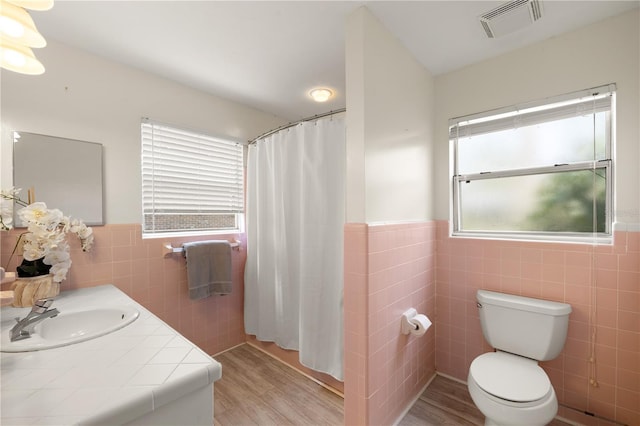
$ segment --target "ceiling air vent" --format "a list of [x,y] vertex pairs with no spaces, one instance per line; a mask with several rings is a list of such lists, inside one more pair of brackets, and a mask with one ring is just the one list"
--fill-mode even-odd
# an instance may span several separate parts
[[484,30],[489,38],[495,38],[518,30],[536,21],[542,17],[542,4],[540,0],[513,0],[489,11],[483,14],[479,18],[480,22]]

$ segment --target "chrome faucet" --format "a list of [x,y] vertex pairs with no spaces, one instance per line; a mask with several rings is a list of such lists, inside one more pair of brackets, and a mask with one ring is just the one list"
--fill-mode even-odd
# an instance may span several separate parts
[[11,342],[30,338],[36,324],[48,318],[57,316],[60,312],[55,308],[49,309],[54,300],[53,298],[46,298],[44,299],[38,299],[34,304],[30,313],[24,319],[15,318],[17,324],[10,330]]

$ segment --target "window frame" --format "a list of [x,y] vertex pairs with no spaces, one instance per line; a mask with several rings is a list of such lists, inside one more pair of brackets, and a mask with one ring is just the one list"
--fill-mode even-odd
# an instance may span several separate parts
[[[191,236],[235,234],[244,232],[245,187],[246,161],[246,147],[244,143],[232,138],[215,135],[153,120],[142,117],[140,126],[141,136],[141,231],[143,239]],[[232,167],[236,172],[226,174],[239,176],[237,170],[240,169],[240,176],[233,185],[235,189],[235,197],[231,196],[235,202],[229,201],[233,206],[225,208],[218,205],[219,211],[215,211],[211,208],[193,208],[198,204],[196,199],[190,207],[170,213],[156,209],[153,201],[149,202],[144,198],[149,196],[154,197],[156,166],[159,157],[148,154],[154,152],[156,148],[153,135],[160,127],[166,131],[184,135],[185,139],[176,136],[174,142],[185,143],[187,137],[198,141],[188,141],[189,147],[201,146],[207,141],[236,147],[215,157],[219,162],[226,154],[235,156]],[[157,216],[163,216],[174,214],[178,216],[200,215],[204,216],[222,214],[229,216],[235,216],[235,227],[217,227],[212,226],[197,228],[156,229],[154,224],[151,228],[147,228],[146,217],[150,215]],[[184,173],[194,172],[191,164],[183,169]],[[219,197],[210,198],[204,198],[206,203]],[[180,167],[172,163],[170,168]],[[178,199],[174,199],[169,202],[175,202],[179,203]],[[174,181],[184,180],[183,176]],[[197,187],[193,184],[192,189]]]
[[[450,162],[450,235],[454,237],[535,241],[612,244],[613,231],[614,169],[613,153],[615,134],[615,98],[616,88],[615,84],[607,85],[520,105],[460,117],[449,120]],[[519,111],[540,108],[573,100],[582,99],[592,96],[609,96],[610,100],[608,108],[601,109],[609,112],[606,119],[605,146],[605,159],[573,162],[566,164],[559,164],[462,174],[458,173],[459,162],[458,153],[458,145],[459,135],[454,133],[460,129],[461,123],[480,122],[490,122],[486,125],[491,128],[491,117],[505,117],[497,120],[518,120]],[[520,176],[544,175],[572,171],[595,171],[603,168],[606,180],[605,189],[605,232],[503,231],[492,230],[486,231],[466,230],[462,229],[461,185],[467,182],[489,179],[496,179]],[[481,131],[478,133],[489,133],[508,129],[508,126],[498,126],[489,131]],[[548,118],[538,122],[542,123],[554,121]]]

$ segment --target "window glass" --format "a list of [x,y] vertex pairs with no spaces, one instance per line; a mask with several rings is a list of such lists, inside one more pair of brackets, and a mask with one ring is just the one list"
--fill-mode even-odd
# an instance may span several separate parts
[[612,128],[615,94],[615,85],[609,85],[520,106],[450,120],[450,138],[453,150],[452,179],[452,227],[454,235],[526,239],[530,238],[561,241],[591,238],[594,234],[603,237],[603,241],[610,241],[612,221],[611,217],[613,194]]
[[[604,169],[597,169],[508,177],[465,182],[461,184],[461,228],[468,231],[491,232],[553,232],[588,233],[594,229],[594,208],[596,213],[597,232],[606,233],[605,219],[606,193],[606,174]],[[595,192],[595,200],[591,197]]]
[[601,112],[594,115],[580,116],[522,127],[512,128],[458,139],[459,173],[464,174],[561,164],[592,160],[601,160],[606,158],[605,137],[607,113]]

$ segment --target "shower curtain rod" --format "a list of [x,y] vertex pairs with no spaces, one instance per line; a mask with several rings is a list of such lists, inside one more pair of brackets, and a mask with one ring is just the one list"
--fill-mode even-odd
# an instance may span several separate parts
[[254,139],[248,141],[248,145],[255,144],[259,140],[266,137],[285,129],[292,127],[304,122],[311,121],[328,116],[341,113],[346,111],[346,108],[339,108],[341,109],[333,110],[328,112],[315,115],[310,117],[304,118],[295,122],[291,122],[287,124],[274,129],[262,134]]

